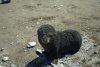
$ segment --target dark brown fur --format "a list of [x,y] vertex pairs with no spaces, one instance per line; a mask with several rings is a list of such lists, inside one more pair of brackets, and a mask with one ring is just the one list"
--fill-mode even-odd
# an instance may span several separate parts
[[[38,38],[40,43],[44,49],[50,56],[52,60],[60,58],[67,54],[72,54],[70,55],[77,53],[79,50],[81,46],[82,41],[82,37],[81,37],[80,33],[74,30],[66,30],[61,32],[55,31],[55,30],[52,26],[47,24],[48,25],[45,25],[41,26],[38,30]],[[49,42],[48,40],[49,37]]]
[[43,48],[44,48],[45,52],[50,53],[52,51],[54,38],[55,29],[51,26],[51,25],[48,24],[44,25],[40,26],[40,27],[37,32],[38,34],[38,38],[39,42]]
[[56,32],[55,39],[54,38],[54,43],[56,50],[56,54],[57,52],[56,56],[57,54],[56,58],[59,58],[67,54],[71,54],[72,55],[79,51],[80,47],[81,47],[82,39],[80,34],[78,34],[80,33],[74,30],[66,30],[61,32]]

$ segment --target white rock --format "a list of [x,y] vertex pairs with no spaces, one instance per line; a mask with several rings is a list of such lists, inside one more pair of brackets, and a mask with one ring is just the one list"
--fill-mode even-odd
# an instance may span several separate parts
[[37,49],[35,50],[41,53],[44,51],[40,49]]
[[3,57],[2,61],[6,62],[7,61],[9,60],[9,57]]
[[27,48],[31,48],[35,46],[36,44],[36,42],[28,42],[27,47]]
[[57,65],[52,63],[51,63],[53,67],[57,67]]
[[17,65],[13,64],[11,64],[10,67],[17,67]]
[[37,22],[37,26],[39,23],[40,22]]
[[59,5],[62,7],[63,7],[63,5]]
[[64,67],[64,65],[60,63],[59,64],[58,62],[57,67]]
[[0,67],[2,67],[1,64]]

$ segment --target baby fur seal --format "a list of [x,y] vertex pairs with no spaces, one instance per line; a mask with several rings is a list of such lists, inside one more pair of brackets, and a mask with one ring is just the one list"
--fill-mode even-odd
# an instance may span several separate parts
[[47,24],[40,26],[40,27],[37,32],[38,34],[38,38],[39,42],[44,49],[46,53],[48,53],[52,61],[53,60],[58,60],[56,59],[61,58],[66,55],[69,54],[73,55],[74,54],[78,52],[81,46],[82,42],[82,38],[79,32],[75,30],[69,30],[59,31],[55,31],[54,27],[48,24]]

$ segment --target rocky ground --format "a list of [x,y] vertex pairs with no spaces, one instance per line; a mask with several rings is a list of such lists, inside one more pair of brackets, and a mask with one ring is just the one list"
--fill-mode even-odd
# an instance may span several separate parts
[[[8,4],[0,4],[0,67],[24,67],[25,65],[26,64],[37,57],[36,53],[35,52],[37,48],[42,48],[38,42],[37,35],[37,30],[40,25],[46,24],[50,24],[56,28],[56,30],[60,30],[71,29],[77,30],[82,34],[83,40],[82,46],[79,52],[72,56],[67,56],[59,60],[59,63],[57,67],[59,66],[68,67],[100,67],[100,0],[23,0],[12,0],[12,2]],[[27,43],[32,41],[36,42],[36,46],[32,48],[25,48],[27,47]]]

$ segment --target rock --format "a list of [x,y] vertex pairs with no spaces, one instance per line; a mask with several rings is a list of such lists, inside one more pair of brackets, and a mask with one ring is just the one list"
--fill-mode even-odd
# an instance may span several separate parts
[[63,7],[63,5],[59,5],[62,7]]
[[6,29],[6,27],[2,27],[2,29]]
[[1,64],[0,67],[2,67]]
[[97,44],[92,45],[95,47],[97,47]]
[[40,22],[35,23],[38,25],[39,23]]
[[64,67],[64,65],[60,63],[56,66],[59,67]]
[[27,50],[24,50],[25,53]]
[[10,67],[17,67],[17,65],[13,64],[11,64]]
[[57,8],[57,5],[54,5],[54,8]]
[[37,6],[41,6],[43,4],[39,3],[38,2]]
[[1,48],[1,51],[4,51],[4,48]]
[[9,10],[9,12],[14,12],[14,10]]
[[27,48],[31,48],[35,46],[36,44],[36,42],[28,42],[27,47]]
[[94,51],[94,54],[98,54],[99,52],[98,51]]
[[9,57],[3,57],[2,61],[5,62],[10,60]]
[[41,53],[44,51],[40,49],[37,49],[35,50]]
[[26,47],[23,47],[24,52],[28,51],[26,49]]
[[62,64],[56,64],[58,65],[51,63],[53,67],[64,67],[64,65]]
[[82,60],[83,64],[86,60],[84,59]]
[[14,43],[15,42],[11,42],[10,45],[13,45]]

